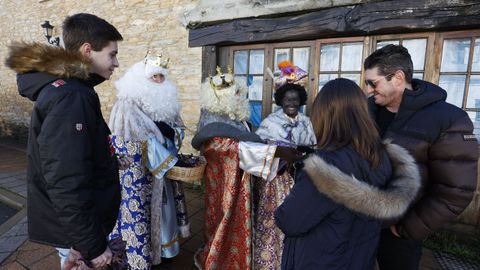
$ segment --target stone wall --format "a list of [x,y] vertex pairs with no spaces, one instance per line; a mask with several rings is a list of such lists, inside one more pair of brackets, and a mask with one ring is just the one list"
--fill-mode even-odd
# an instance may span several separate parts
[[0,58],[2,62],[0,70],[0,136],[13,136],[17,138],[25,138],[33,103],[18,95],[16,87],[15,74],[3,65],[7,52],[7,45],[14,41],[22,40],[27,41],[46,42],[41,24],[47,19],[54,27],[54,36],[61,36],[61,23],[66,16],[81,12],[91,13],[103,18],[113,24],[123,35],[124,41],[119,44],[119,52],[118,57],[120,65],[110,80],[97,87],[97,91],[101,100],[104,117],[108,120],[111,109],[115,101],[115,93],[113,83],[133,64],[143,58],[147,50],[151,48],[157,51],[163,51],[170,59],[170,79],[177,85],[182,106],[182,116],[187,126],[187,137],[184,143],[183,152],[191,152],[190,142],[199,114],[199,104],[198,99],[201,80],[201,48],[188,48],[188,32],[182,23],[184,13],[197,6],[197,0],[160,0],[154,1],[132,0],[110,0],[88,1],[60,0],[28,0],[22,1],[0,0]]

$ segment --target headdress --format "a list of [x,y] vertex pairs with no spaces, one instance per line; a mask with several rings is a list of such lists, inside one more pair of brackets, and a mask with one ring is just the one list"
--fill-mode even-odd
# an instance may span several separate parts
[[219,90],[232,86],[235,82],[234,76],[231,68],[229,66],[227,69],[227,73],[222,73],[220,68],[218,65],[216,69],[217,74],[214,76],[210,76],[210,83],[211,87],[215,90]]
[[213,113],[226,115],[233,120],[244,120],[248,119],[250,112],[249,102],[247,96],[247,88],[240,86],[235,80],[235,78],[231,68],[227,68],[227,73],[222,73],[220,67],[217,66],[216,71],[217,74],[206,79],[202,86],[200,99],[201,101],[201,108]]
[[281,72],[280,76],[275,80],[275,89],[277,89],[287,83],[294,83],[299,81],[308,75],[306,71],[305,71],[299,67],[294,65],[292,62],[286,60],[279,63],[278,66]]
[[161,53],[152,55],[149,49],[144,59],[145,69],[145,74],[147,78],[149,78],[156,74],[163,74],[165,77],[168,73],[167,71],[170,58],[165,58]]

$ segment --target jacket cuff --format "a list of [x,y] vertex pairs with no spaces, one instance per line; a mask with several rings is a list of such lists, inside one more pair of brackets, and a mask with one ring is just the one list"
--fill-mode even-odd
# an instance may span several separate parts
[[105,240],[101,243],[99,243],[99,244],[89,248],[88,250],[86,249],[81,249],[83,248],[78,249],[74,246],[73,248],[80,251],[80,252],[84,259],[90,261],[96,258],[102,254],[106,250],[107,246],[107,241]]
[[413,239],[408,233],[405,229],[404,227],[399,224],[396,224],[395,226],[398,233],[402,239],[411,240]]

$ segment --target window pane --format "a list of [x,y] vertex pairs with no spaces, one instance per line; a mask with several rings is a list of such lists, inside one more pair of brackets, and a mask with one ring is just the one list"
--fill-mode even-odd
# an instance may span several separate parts
[[241,87],[246,88],[248,88],[247,83],[247,77],[245,76],[235,76],[236,83]]
[[249,100],[257,101],[261,101],[262,99],[263,80],[263,76],[254,76],[250,75],[247,77],[248,95]]
[[473,132],[475,136],[476,135],[478,141],[480,142],[480,112],[472,112],[470,111],[466,113],[468,114],[470,118],[473,123],[474,128]]
[[362,66],[362,59],[363,43],[344,43],[343,45],[341,70],[344,71],[360,71]]
[[274,64],[275,68],[275,71],[279,71],[278,64],[279,63],[285,60],[290,60],[289,53],[290,53],[290,49],[286,48],[288,49],[275,49],[275,60]]
[[381,41],[377,42],[377,49],[379,49],[387,45],[392,44],[399,45],[399,40],[389,40],[387,41]]
[[414,70],[424,70],[425,59],[426,51],[427,40],[425,39],[412,39],[410,40],[404,40],[402,44],[405,48],[407,48],[411,56],[413,63]]
[[320,62],[320,71],[338,71],[339,61],[340,44],[334,44],[330,45],[321,45]]
[[473,58],[472,65],[472,71],[476,72],[480,72],[480,38],[475,40],[475,45]]
[[323,86],[329,81],[334,79],[338,77],[338,74],[320,74],[319,77],[319,82],[318,91],[320,91]]
[[447,40],[444,40],[444,43],[442,55],[441,72],[466,72],[467,70],[469,54],[470,46],[470,39],[451,39]]
[[353,81],[359,85],[360,83],[360,74],[341,74],[340,77],[352,80]]
[[253,127],[258,128],[261,122],[262,118],[261,119],[262,113],[262,102],[260,101],[251,101],[249,102],[250,106],[250,113],[251,111],[250,118],[250,123],[251,123]]
[[293,62],[294,64],[307,72],[308,72],[309,68],[308,69],[309,65],[310,49],[309,47],[305,48],[294,48],[293,51]]
[[264,51],[262,50],[251,50],[250,53],[249,73],[250,74],[263,74],[264,64]]
[[467,100],[467,108],[480,108],[480,75],[472,75],[470,78],[469,88]]
[[466,76],[462,75],[440,75],[439,86],[447,91],[447,102],[448,102],[462,108],[462,104],[463,100],[465,85],[465,80]]
[[248,51],[244,50],[246,51],[235,51],[234,54],[234,73],[237,74],[247,74],[247,63]]
[[413,73],[413,78],[418,79],[423,79],[423,73]]

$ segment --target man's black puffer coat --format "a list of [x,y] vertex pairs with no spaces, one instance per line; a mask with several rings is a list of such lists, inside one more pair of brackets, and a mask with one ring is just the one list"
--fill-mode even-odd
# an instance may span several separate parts
[[[473,133],[473,125],[467,113],[459,108],[446,102],[447,92],[438,86],[428,82],[414,79],[412,83],[414,90],[405,90],[402,99],[399,109],[394,119],[381,136],[385,139],[390,139],[394,143],[406,148],[415,159],[419,167],[422,180],[422,189],[415,202],[403,218],[398,221],[397,228],[404,237],[418,240],[424,238],[454,219],[461,214],[471,201],[476,187],[477,177],[478,143]],[[372,114],[376,119],[379,108],[370,97],[369,103]]]

